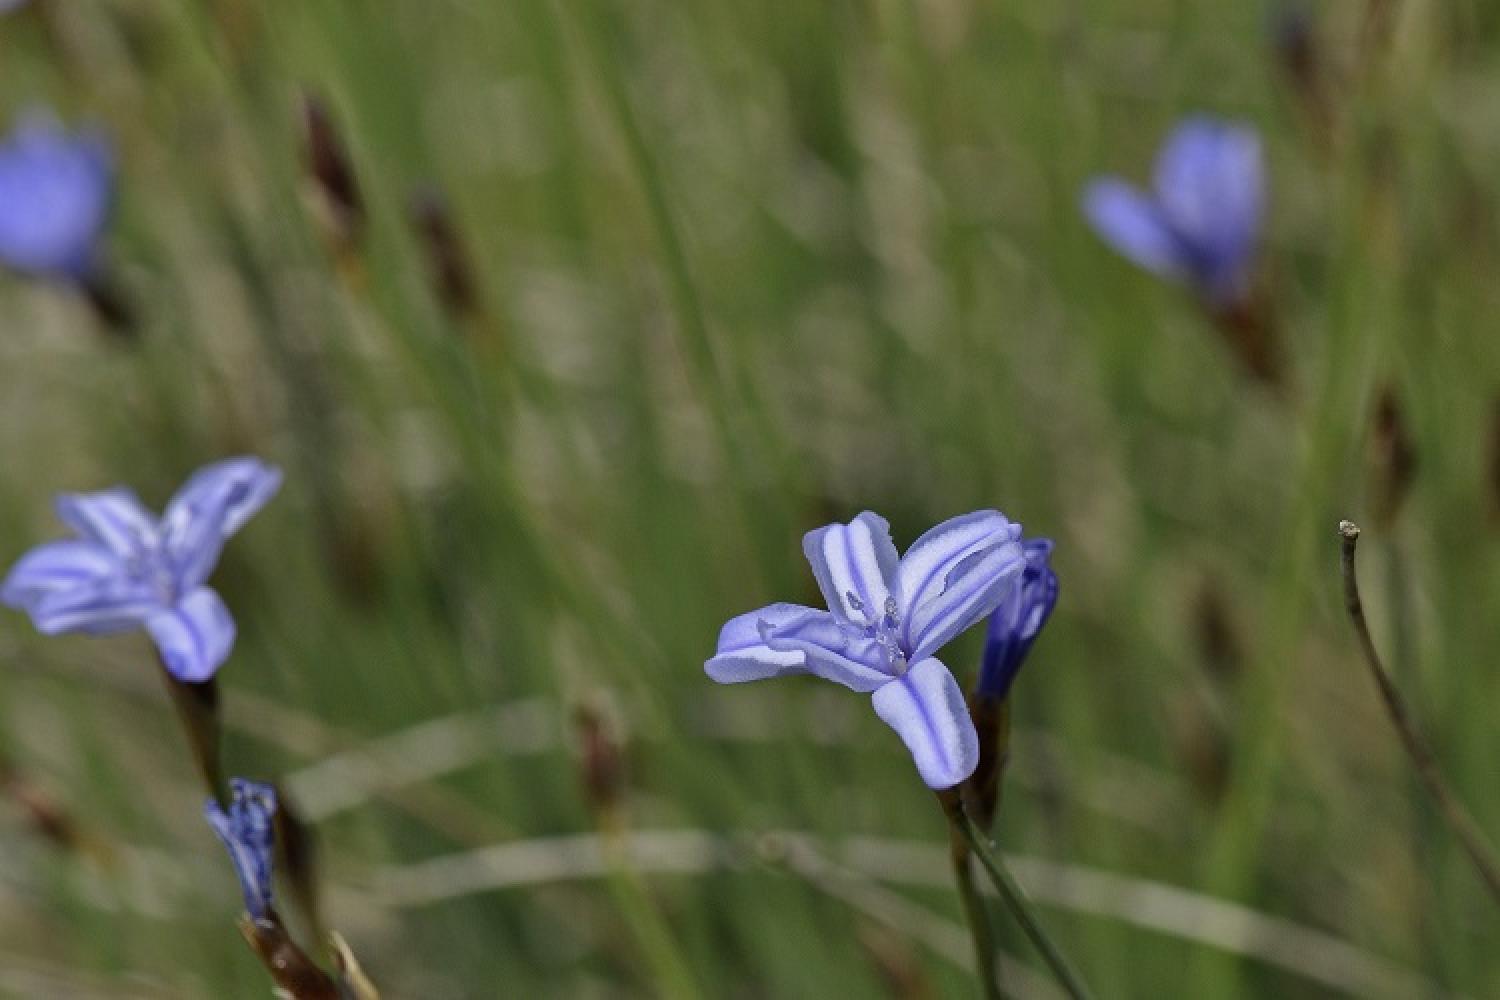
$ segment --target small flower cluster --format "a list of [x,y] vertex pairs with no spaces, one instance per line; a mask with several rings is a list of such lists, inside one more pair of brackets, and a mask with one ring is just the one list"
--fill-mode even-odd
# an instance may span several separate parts
[[[236,627],[223,601],[207,584],[227,540],[277,493],[283,477],[278,469],[252,457],[238,457],[198,469],[168,503],[161,517],[153,516],[130,489],[119,487],[87,494],[64,494],[56,500],[57,515],[74,533],[74,538],[42,544],[20,558],[0,586],[0,602],[28,613],[39,632],[103,636],[143,628],[152,640],[210,795],[203,807],[206,821],[225,846],[240,883],[246,915],[242,930],[284,995],[311,998],[346,996],[367,1000],[375,995],[346,951],[338,982],[315,964],[290,937],[273,904],[273,861],[279,830],[288,835],[286,857],[306,856],[306,831],[286,813],[273,786],[239,778],[230,779],[226,795],[219,777],[219,724],[215,677],[234,646]],[[312,872],[293,869],[286,874],[305,901],[312,898]]]

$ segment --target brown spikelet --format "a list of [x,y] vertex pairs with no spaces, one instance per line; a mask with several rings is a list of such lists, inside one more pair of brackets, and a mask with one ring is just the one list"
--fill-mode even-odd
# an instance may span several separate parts
[[1334,114],[1328,56],[1314,16],[1308,8],[1300,4],[1287,4],[1274,15],[1271,38],[1273,55],[1278,68],[1305,119],[1311,138],[1326,152],[1333,138]]
[[1388,530],[1400,511],[1409,493],[1417,468],[1417,455],[1398,396],[1393,386],[1386,385],[1377,399],[1369,449],[1369,466],[1374,520],[1380,528]]
[[478,312],[478,300],[469,256],[455,226],[448,203],[435,188],[423,187],[412,197],[409,208],[410,223],[422,240],[428,267],[429,278],[436,298],[450,316],[456,320],[468,319]]
[[1283,388],[1285,381],[1284,363],[1273,311],[1265,294],[1257,292],[1226,304],[1213,311],[1213,316],[1225,341],[1245,371],[1266,386],[1277,389]]
[[1222,586],[1216,580],[1206,579],[1200,587],[1194,601],[1192,617],[1192,628],[1199,657],[1210,679],[1220,684],[1234,681],[1241,673],[1244,660],[1243,645]]
[[304,94],[301,103],[304,165],[311,183],[315,211],[330,243],[341,254],[350,252],[359,242],[365,224],[365,205],[347,147],[326,103],[316,95]]
[[599,705],[586,703],[578,706],[574,712],[575,738],[584,793],[591,808],[603,819],[611,821],[619,819],[625,778],[624,756],[614,725]]

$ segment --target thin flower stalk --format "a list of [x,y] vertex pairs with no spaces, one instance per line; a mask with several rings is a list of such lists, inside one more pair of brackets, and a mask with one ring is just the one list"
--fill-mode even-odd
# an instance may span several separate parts
[[1355,555],[1360,529],[1353,521],[1342,520],[1338,527],[1341,540],[1341,565],[1345,606],[1355,630],[1363,658],[1376,684],[1387,713],[1428,794],[1432,797],[1445,821],[1471,861],[1491,895],[1500,904],[1500,863],[1486,837],[1447,780],[1432,748],[1419,726],[1405,699],[1386,669],[1376,649],[1365,617],[1356,574]]

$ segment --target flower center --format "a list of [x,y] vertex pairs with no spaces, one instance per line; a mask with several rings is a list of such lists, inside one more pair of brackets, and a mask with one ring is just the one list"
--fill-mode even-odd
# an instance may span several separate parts
[[848,606],[865,620],[863,624],[851,623],[852,628],[858,629],[862,638],[875,641],[882,649],[888,670],[894,675],[899,677],[905,673],[908,666],[906,652],[898,639],[900,619],[895,598],[888,596],[882,613],[875,617],[855,593],[848,591],[845,596]]
[[157,539],[142,536],[138,536],[132,553],[125,563],[126,571],[129,576],[151,590],[162,604],[169,606],[175,604],[179,595],[176,578],[169,565],[162,547]]

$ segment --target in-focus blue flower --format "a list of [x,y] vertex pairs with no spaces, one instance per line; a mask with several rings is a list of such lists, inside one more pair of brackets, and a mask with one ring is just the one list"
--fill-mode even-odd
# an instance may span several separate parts
[[1052,611],[1058,598],[1058,579],[1049,562],[1054,543],[1050,539],[1036,538],[1023,541],[1026,564],[1018,586],[1012,589],[990,616],[985,649],[976,690],[979,694],[1002,699],[1006,696],[1029,650]]
[[276,793],[272,786],[234,777],[231,781],[232,800],[226,812],[212,797],[206,801],[204,809],[206,819],[227,849],[241,885],[246,911],[256,919],[265,918],[271,909],[274,836],[274,819],[277,809]]
[[1149,271],[1188,284],[1213,305],[1222,306],[1236,302],[1247,295],[1266,202],[1265,179],[1260,139],[1252,127],[1196,115],[1176,126],[1157,158],[1152,192],[1145,192],[1117,176],[1095,179],[1086,189],[1083,201],[1084,214],[1100,236],[1126,257]]
[[934,655],[950,640],[988,615],[1014,588],[1025,566],[1020,526],[991,509],[954,518],[927,531],[899,558],[885,519],[867,511],[846,525],[834,524],[806,534],[803,547],[830,612],[793,604],[776,604],[734,618],[721,630],[716,655],[705,663],[707,674],[720,683],[735,683],[793,674],[811,674],[872,695],[875,712],[904,740],[924,781],[934,789],[950,788],[968,778],[978,761],[978,740],[962,694],[950,671]]
[[113,188],[113,160],[109,145],[102,135],[87,131],[69,133],[51,116],[35,111],[25,116],[0,145],[0,263],[28,275],[86,282],[98,263],[97,245],[110,211]]
[[63,494],[56,502],[57,515],[79,537],[40,545],[19,560],[0,587],[0,601],[28,613],[37,629],[46,634],[75,632],[101,636],[144,627],[154,640],[168,671],[181,682],[205,682],[228,657],[235,638],[235,625],[220,597],[206,584],[226,540],[272,497],[281,483],[281,472],[253,457],[224,460],[198,470],[170,501],[162,518],[155,518],[127,487],[86,494]]

